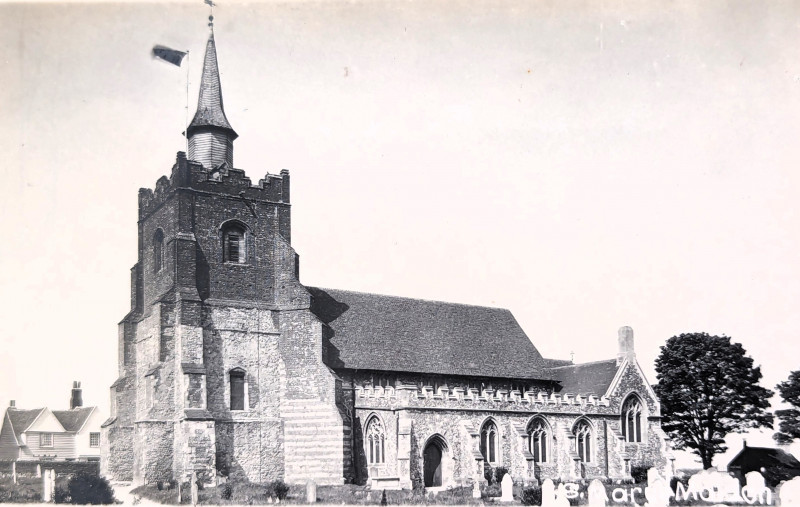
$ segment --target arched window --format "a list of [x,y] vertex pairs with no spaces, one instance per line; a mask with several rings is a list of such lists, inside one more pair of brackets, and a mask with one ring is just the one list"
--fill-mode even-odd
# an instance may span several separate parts
[[534,461],[540,463],[547,462],[549,449],[549,434],[548,427],[545,421],[540,418],[536,418],[528,425],[529,445],[529,450],[534,457]]
[[245,371],[238,368],[230,371],[230,410],[245,410],[246,387],[245,380]]
[[223,258],[224,262],[233,263],[245,263],[247,256],[247,236],[245,226],[234,222],[225,225],[222,232],[223,244]]
[[492,420],[488,420],[483,426],[481,430],[481,451],[486,462],[491,464],[495,464],[499,462],[498,433],[496,424]]
[[156,272],[160,271],[163,267],[164,263],[164,250],[163,246],[164,238],[164,234],[161,229],[157,229],[154,234],[153,241],[153,271]]
[[385,462],[385,438],[383,425],[377,417],[373,416],[368,422],[365,433],[366,451],[367,460],[370,465],[377,464],[381,464]]
[[623,437],[626,442],[642,442],[642,405],[637,396],[630,396],[623,405],[621,416],[621,425]]
[[591,462],[592,442],[592,431],[591,427],[587,421],[582,420],[575,426],[574,431],[576,446],[576,451],[580,458],[581,462]]

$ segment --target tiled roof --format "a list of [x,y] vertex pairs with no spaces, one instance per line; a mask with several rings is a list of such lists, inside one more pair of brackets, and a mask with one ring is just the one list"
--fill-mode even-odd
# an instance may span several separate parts
[[564,393],[581,394],[585,395],[590,394],[601,396],[605,394],[614,378],[617,371],[616,359],[607,360],[587,363],[553,367],[550,369],[555,379],[561,383],[562,388],[560,392]]
[[774,448],[754,447],[746,446],[729,462],[728,467],[736,467],[752,469],[767,468],[778,466],[800,470],[800,462],[793,456],[780,449]]
[[83,426],[95,407],[80,407],[75,409],[55,411],[57,410],[52,411],[53,415],[57,418],[65,430],[71,432],[78,432]]
[[14,430],[17,440],[19,440],[21,434],[27,430],[45,408],[25,410],[13,408],[8,408],[7,413]]
[[415,372],[434,374],[536,379],[548,378],[541,356],[508,310],[338,290],[307,287],[312,296],[311,311],[326,325],[323,334],[326,364],[333,368]]
[[200,85],[197,111],[187,130],[187,134],[191,135],[194,130],[200,127],[215,127],[228,130],[234,139],[237,137],[226,117],[224,110],[214,37],[212,33],[208,40]]

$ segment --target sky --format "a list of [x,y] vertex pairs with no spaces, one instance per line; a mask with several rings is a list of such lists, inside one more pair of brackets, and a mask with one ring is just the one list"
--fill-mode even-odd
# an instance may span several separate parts
[[[799,368],[800,285],[798,192],[800,188],[800,3],[732,1],[405,1],[245,2],[220,0],[215,10],[215,32],[226,114],[237,133],[233,162],[254,180],[286,168],[292,175],[292,243],[301,259],[301,281],[307,285],[509,308],[544,357],[592,361],[615,357],[617,329],[626,325],[634,328],[638,360],[651,382],[656,380],[653,364],[665,339],[687,331],[726,335],[742,345],[762,370],[769,389]],[[82,380],[85,403],[108,410],[108,388],[116,378],[117,324],[129,309],[130,269],[136,261],[137,192],[169,172],[184,144],[188,79],[189,114],[194,114],[207,29],[208,6],[197,0],[168,3],[2,3],[0,102],[1,197],[0,298],[0,406],[66,408],[72,380]],[[150,57],[156,43],[191,52],[181,69]]]

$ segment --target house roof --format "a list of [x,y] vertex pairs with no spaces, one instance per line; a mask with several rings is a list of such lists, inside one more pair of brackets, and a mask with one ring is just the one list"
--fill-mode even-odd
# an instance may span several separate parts
[[84,425],[95,408],[96,407],[81,407],[68,410],[52,411],[53,415],[57,418],[66,431],[73,432],[79,431]]
[[41,408],[24,410],[9,407],[7,410],[7,414],[13,428],[15,436],[19,442],[20,435],[28,429],[45,409]]
[[504,309],[423,300],[331,289],[307,287],[312,296],[311,310],[324,324],[323,338],[326,364],[333,368],[414,372],[435,374],[533,379],[547,379],[549,376],[542,357],[509,311]]
[[780,449],[775,448],[755,447],[745,446],[729,463],[727,468],[739,468],[751,470],[754,469],[777,467],[777,466],[800,470],[800,461],[790,454]]
[[615,359],[571,365],[553,367],[549,369],[555,379],[561,383],[563,393],[604,395],[615,377],[618,367]]

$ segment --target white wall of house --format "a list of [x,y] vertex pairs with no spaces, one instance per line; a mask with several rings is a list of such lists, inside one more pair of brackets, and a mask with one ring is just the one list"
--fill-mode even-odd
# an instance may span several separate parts
[[[99,458],[100,454],[100,425],[104,422],[105,418],[98,408],[96,406],[81,429],[74,435],[75,443],[75,451],[76,455],[79,459],[92,458]],[[95,433],[97,437],[97,446],[91,446],[92,441],[91,434]]]

